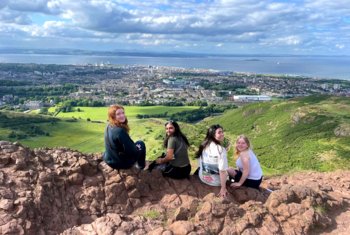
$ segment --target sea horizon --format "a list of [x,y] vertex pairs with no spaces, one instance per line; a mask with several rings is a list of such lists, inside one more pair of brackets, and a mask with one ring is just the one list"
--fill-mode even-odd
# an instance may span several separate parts
[[279,75],[300,76],[313,78],[350,80],[350,57],[346,56],[329,56],[285,55],[252,55],[232,56],[208,55],[191,57],[189,54],[183,57],[179,56],[169,56],[155,55],[145,56],[123,55],[104,55],[58,54],[2,53],[0,56],[0,63],[22,63],[74,65],[99,64],[128,65],[157,66],[179,67],[189,69],[210,69],[215,70],[241,73],[264,74]]

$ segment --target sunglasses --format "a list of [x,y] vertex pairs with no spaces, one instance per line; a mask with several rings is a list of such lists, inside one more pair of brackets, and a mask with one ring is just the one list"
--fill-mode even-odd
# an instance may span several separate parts
[[165,124],[165,126],[169,124],[172,124],[176,122],[173,120],[168,120]]

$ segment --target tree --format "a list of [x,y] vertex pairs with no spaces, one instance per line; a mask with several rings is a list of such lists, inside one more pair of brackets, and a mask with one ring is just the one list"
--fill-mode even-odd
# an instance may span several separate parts
[[48,108],[46,107],[42,107],[41,109],[40,107],[39,114],[47,115],[48,113]]

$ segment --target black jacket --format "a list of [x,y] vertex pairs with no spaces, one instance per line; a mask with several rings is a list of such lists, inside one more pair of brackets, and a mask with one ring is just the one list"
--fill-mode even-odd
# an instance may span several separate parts
[[103,160],[110,166],[115,169],[127,169],[133,166],[137,159],[137,149],[134,142],[130,137],[128,133],[123,128],[114,126],[108,125],[105,132],[105,152],[103,155]]

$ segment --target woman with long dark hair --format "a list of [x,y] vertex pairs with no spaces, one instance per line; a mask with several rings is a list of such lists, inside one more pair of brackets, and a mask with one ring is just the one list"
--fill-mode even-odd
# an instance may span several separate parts
[[103,155],[103,160],[111,167],[115,169],[128,169],[132,167],[136,162],[136,168],[143,169],[145,166],[146,148],[143,141],[137,141],[135,144],[129,135],[129,131],[128,120],[125,114],[123,106],[119,105],[111,105],[108,110],[108,118],[109,122],[106,128],[105,135],[105,151]]
[[200,144],[198,152],[196,154],[197,159],[198,157],[199,170],[198,174],[201,181],[209,185],[214,186],[221,186],[221,188],[218,196],[226,197],[227,193],[226,183],[227,177],[228,162],[227,159],[227,153],[226,149],[222,145],[224,138],[224,132],[222,126],[218,125],[211,125],[207,131],[204,141]]
[[166,153],[164,157],[156,159],[156,163],[165,166],[162,168],[161,166],[163,176],[178,179],[188,178],[191,171],[191,167],[188,155],[188,151],[189,143],[187,138],[181,131],[180,127],[177,122],[171,120],[165,123],[165,128],[166,136],[163,143],[164,148],[166,148]]

